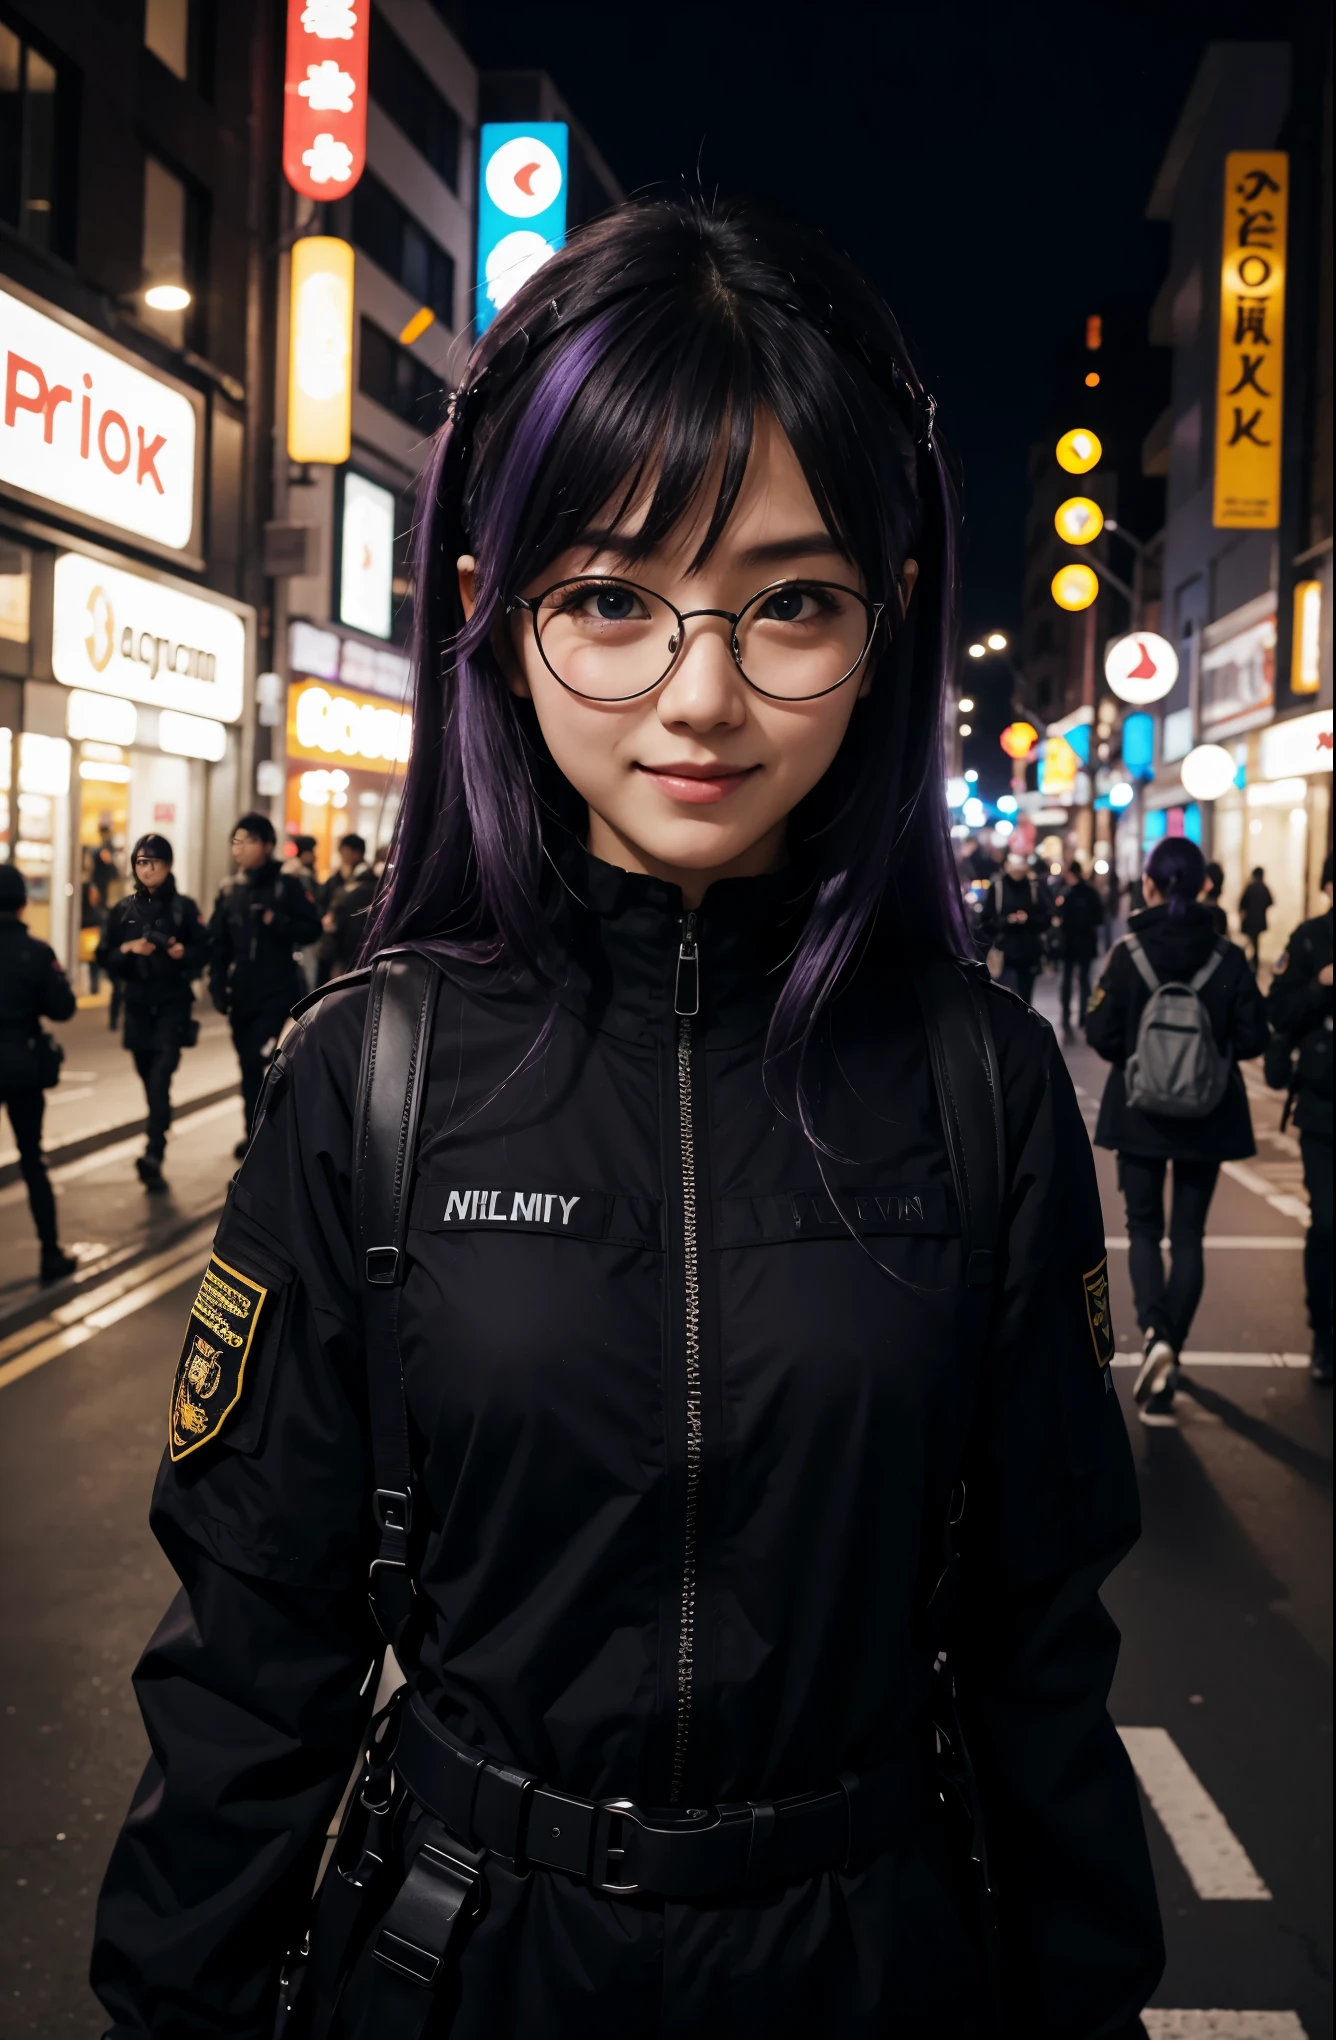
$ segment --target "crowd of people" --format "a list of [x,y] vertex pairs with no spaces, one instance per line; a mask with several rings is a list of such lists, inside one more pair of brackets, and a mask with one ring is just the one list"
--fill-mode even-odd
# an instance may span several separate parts
[[[291,1009],[305,993],[352,968],[379,879],[361,835],[347,834],[339,841],[336,865],[322,882],[316,870],[314,837],[294,837],[290,856],[280,863],[276,833],[268,816],[254,811],[238,819],[229,842],[235,873],[219,890],[209,920],[174,881],[172,843],[161,833],[143,834],[131,849],[129,889],[109,903],[116,868],[109,849],[99,865],[96,948],[90,963],[90,986],[106,978],[111,990],[110,1014],[144,1088],[147,1112],[146,1145],[135,1166],[147,1193],[167,1191],[164,1163],[172,1116],[171,1085],[182,1053],[199,1040],[195,987],[205,979],[212,1005],[227,1017],[238,1060],[247,1133],[236,1145],[238,1159],[245,1154],[264,1078]],[[25,927],[26,881],[14,864],[0,864],[0,1100],[7,1108],[41,1250],[40,1279],[45,1285],[65,1279],[77,1265],[59,1243],[56,1206],[41,1150],[45,1095],[59,1080],[63,1051],[41,1022],[70,1020],[76,1009],[75,991],[50,946],[30,935]]]
[[[1000,870],[976,845],[960,870],[979,950],[994,976],[1029,1004],[1046,961],[1059,973],[1063,1039],[1071,1044],[1081,1028],[1088,1046],[1110,1064],[1093,1141],[1116,1154],[1129,1240],[1129,1271],[1144,1348],[1135,1394],[1142,1423],[1172,1425],[1180,1360],[1204,1286],[1204,1234],[1221,1163],[1256,1153],[1251,1111],[1239,1064],[1263,1056],[1267,1082],[1286,1094],[1281,1131],[1295,1125],[1311,1208],[1304,1258],[1314,1380],[1325,1387],[1332,1379],[1332,859],[1321,877],[1327,910],[1299,926],[1275,965],[1266,997],[1259,988],[1260,944],[1274,902],[1261,867],[1253,869],[1238,901],[1238,929],[1246,947],[1231,940],[1222,869],[1185,838],[1164,838],[1153,848],[1140,878],[1123,887],[1111,876],[1103,899],[1077,857],[1058,872],[1010,849]],[[1097,984],[1090,981],[1102,947],[1106,959]],[[1167,1262],[1162,1250],[1170,1183]]]

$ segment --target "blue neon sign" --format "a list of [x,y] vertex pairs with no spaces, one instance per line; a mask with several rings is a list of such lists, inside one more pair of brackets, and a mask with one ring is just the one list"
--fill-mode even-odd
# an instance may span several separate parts
[[568,127],[560,122],[484,124],[480,139],[475,328],[480,335],[507,301],[565,241],[568,173]]

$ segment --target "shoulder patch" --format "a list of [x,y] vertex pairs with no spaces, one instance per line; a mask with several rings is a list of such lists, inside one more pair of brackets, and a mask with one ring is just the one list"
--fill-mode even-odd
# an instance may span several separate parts
[[169,1425],[169,1456],[176,1462],[216,1437],[240,1400],[246,1365],[269,1290],[212,1254],[190,1313],[173,1385]]
[[1107,1255],[1082,1278],[1087,1317],[1096,1360],[1101,1371],[1108,1368],[1115,1354]]
[[1290,960],[1288,949],[1278,957],[1272,967],[1273,978],[1282,974],[1286,971]]
[[1087,1007],[1087,1012],[1093,1014],[1104,1001],[1107,995],[1105,987],[1102,983],[1095,987],[1090,996]]

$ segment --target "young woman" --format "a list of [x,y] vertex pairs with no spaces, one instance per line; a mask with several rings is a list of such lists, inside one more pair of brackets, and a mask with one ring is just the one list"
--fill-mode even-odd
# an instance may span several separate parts
[[[1014,2033],[1130,2040],[1161,1966],[1160,1931],[1133,1781],[1104,1705],[1118,1644],[1097,1589],[1138,1533],[1131,1457],[1110,1380],[1103,1228],[1087,1140],[1049,1028],[1005,993],[982,992],[996,1037],[1008,1172],[993,1286],[962,1254],[961,1219],[913,981],[917,958],[965,953],[943,797],[940,727],[954,620],[955,507],[932,410],[886,307],[823,242],[749,211],[641,203],[576,236],[502,312],[478,348],[422,485],[416,738],[373,946],[412,944],[441,970],[396,1326],[411,1436],[414,1615],[401,1655],[412,1693],[400,1726],[434,1751],[437,1783],[375,1830],[387,1868],[332,2030],[348,2036],[755,2036]],[[113,1856],[101,1902],[93,1978],[120,2040],[211,2031],[260,2040],[371,1705],[381,1648],[366,1607],[374,1522],[351,1134],[369,995],[362,981],[323,996],[291,1037],[231,1197],[182,1357],[153,1523],[183,1582],[136,1681],[154,1753]],[[954,1664],[1000,1916],[1000,2014],[965,1845],[943,1806],[932,1721],[940,1651]],[[961,1587],[948,1645],[939,1602],[950,1518]],[[433,1945],[424,1911],[453,1891],[458,1926]],[[710,1874],[683,1896],[683,1849]],[[714,1837],[746,1844],[722,1874]]]
[[[1213,909],[1198,900],[1207,872],[1198,846],[1183,838],[1164,838],[1154,847],[1143,872],[1144,909],[1131,915],[1127,929],[1143,951],[1140,968],[1126,939],[1113,949],[1087,1011],[1087,1043],[1111,1064],[1094,1136],[1097,1145],[1116,1150],[1127,1215],[1130,1275],[1145,1352],[1135,1391],[1143,1424],[1171,1426],[1178,1364],[1204,1286],[1204,1231],[1221,1161],[1255,1154],[1250,1110],[1238,1063],[1263,1052],[1269,1032],[1261,996],[1241,950],[1217,934]],[[1187,984],[1212,964],[1200,991],[1218,1051],[1229,1060],[1228,1080],[1217,1103],[1203,1117],[1167,1115],[1129,1101],[1125,1066],[1137,1050],[1141,1019],[1152,994],[1152,982]],[[1160,1244],[1165,1232],[1165,1180],[1171,1161],[1174,1175],[1167,1279]]]

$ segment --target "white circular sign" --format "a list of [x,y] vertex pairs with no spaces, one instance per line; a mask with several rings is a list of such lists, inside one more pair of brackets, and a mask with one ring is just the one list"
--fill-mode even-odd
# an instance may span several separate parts
[[548,145],[536,137],[519,135],[500,145],[489,159],[485,171],[487,193],[499,210],[514,218],[531,218],[545,211],[555,202],[562,188],[563,176],[558,158]]
[[1136,706],[1144,706],[1159,700],[1170,692],[1178,676],[1180,664],[1174,647],[1163,637],[1153,632],[1135,631],[1115,639],[1108,644],[1105,655],[1105,674],[1112,692],[1123,701]]
[[494,307],[499,311],[522,286],[556,251],[542,235],[524,228],[504,236],[487,256],[485,267],[487,294]]
[[1237,767],[1232,754],[1222,746],[1215,744],[1204,744],[1196,747],[1183,759],[1180,770],[1182,785],[1192,799],[1198,801],[1213,801],[1223,795],[1236,784]]

